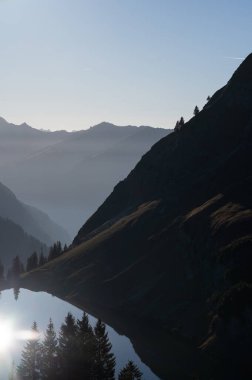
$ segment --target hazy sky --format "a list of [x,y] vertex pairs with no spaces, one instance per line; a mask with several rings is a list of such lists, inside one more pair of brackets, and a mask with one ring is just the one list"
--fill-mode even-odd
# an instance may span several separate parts
[[187,119],[191,117],[194,105],[202,106],[205,102],[206,97],[224,84],[241,61],[230,57],[244,58],[252,49],[251,39],[252,35],[252,0],[79,0],[0,0],[0,80],[0,115],[12,122],[19,123],[25,121],[36,128],[53,129],[77,129],[86,128],[102,121],[110,121],[118,125],[133,124],[138,125],[142,124],[168,128],[173,127],[176,120],[182,115]]

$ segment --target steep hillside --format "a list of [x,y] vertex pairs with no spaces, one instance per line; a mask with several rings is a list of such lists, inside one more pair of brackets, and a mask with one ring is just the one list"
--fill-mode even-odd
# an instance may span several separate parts
[[17,163],[0,167],[0,177],[5,184],[13,189],[20,198],[44,210],[55,220],[62,223],[74,237],[79,227],[97,208],[113,189],[117,182],[125,177],[143,155],[152,145],[170,132],[168,130],[143,126],[141,127],[129,126],[119,127],[112,124],[103,122],[86,130],[68,134],[64,140],[39,150]]
[[[251,246],[252,234],[252,54],[241,65],[227,84],[215,94],[203,110],[180,130],[169,135],[152,147],[126,179],[118,184],[112,193],[80,230],[73,243],[72,250],[39,270],[27,275],[23,280],[23,286],[46,290],[103,315],[113,324],[118,323],[122,331],[130,336],[143,358],[162,378],[237,379],[248,379],[252,376],[249,355],[252,336],[251,326],[252,304]],[[160,344],[143,336],[141,345],[141,329],[135,329],[139,323],[148,326],[150,336],[154,325],[162,331]],[[188,345],[202,353],[217,366],[204,364],[204,359],[189,356]],[[185,343],[183,348],[170,343],[170,335]],[[167,344],[163,344],[164,336]]]
[[21,227],[10,220],[6,219],[0,217],[0,259],[3,264],[5,268],[5,274],[7,273],[7,269],[11,266],[12,261],[15,256],[19,256],[19,257],[25,266],[27,257],[31,255],[35,250],[38,254],[42,251],[46,254],[49,248],[43,243],[31,236],[24,232],[24,231]]

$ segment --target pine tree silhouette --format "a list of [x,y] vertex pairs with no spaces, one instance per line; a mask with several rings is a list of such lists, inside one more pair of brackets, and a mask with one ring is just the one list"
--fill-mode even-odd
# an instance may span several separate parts
[[118,380],[141,380],[142,378],[142,374],[138,367],[132,362],[134,361],[128,361],[128,362],[125,366],[119,373]]
[[41,379],[44,380],[53,380],[56,378],[58,370],[58,359],[57,355],[58,345],[58,341],[51,318],[50,318],[48,326],[45,335],[44,339],[41,346]]
[[115,380],[115,359],[114,355],[111,351],[112,346],[109,340],[108,335],[105,324],[100,320],[98,320],[94,329],[95,336],[96,342],[96,352],[95,361],[94,380]]

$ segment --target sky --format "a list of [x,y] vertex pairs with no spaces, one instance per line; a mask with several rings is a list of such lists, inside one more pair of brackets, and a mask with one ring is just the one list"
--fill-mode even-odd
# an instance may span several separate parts
[[173,128],[177,119],[183,116],[186,120],[191,117],[196,104],[202,108],[207,97],[224,85],[241,62],[251,51],[252,22],[252,0],[75,0],[0,0],[0,115],[9,121],[18,124],[26,122],[36,128],[56,130],[60,129],[73,130],[84,129],[103,121],[108,121],[118,125],[150,125],[156,127]]

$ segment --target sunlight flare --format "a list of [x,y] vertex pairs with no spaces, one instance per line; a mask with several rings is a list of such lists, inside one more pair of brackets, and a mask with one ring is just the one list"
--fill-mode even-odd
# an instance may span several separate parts
[[18,340],[35,340],[40,338],[40,334],[38,332],[27,330],[24,330],[16,332],[15,337]]
[[0,353],[6,353],[9,349],[13,347],[16,341],[34,340],[39,339],[40,335],[38,332],[36,332],[29,330],[16,330],[14,325],[11,321],[4,319],[0,319]]
[[14,342],[15,339],[13,326],[12,326],[11,322],[4,320],[0,320],[0,351],[1,353],[5,352],[11,347]]

